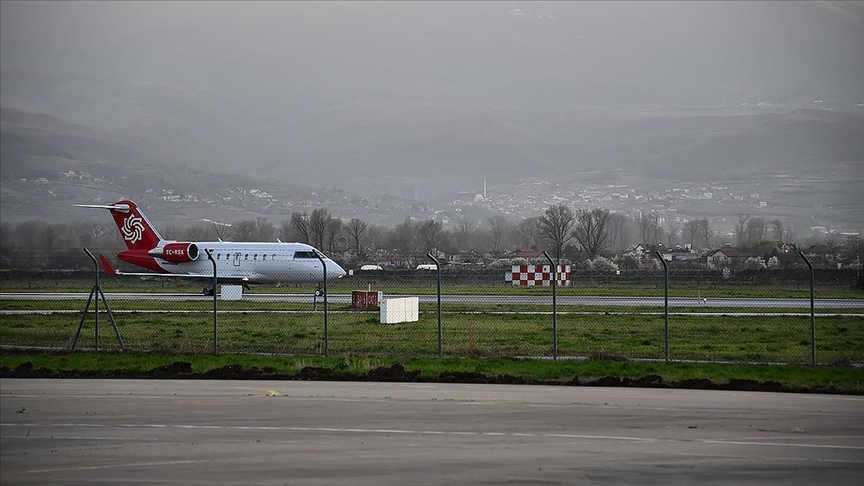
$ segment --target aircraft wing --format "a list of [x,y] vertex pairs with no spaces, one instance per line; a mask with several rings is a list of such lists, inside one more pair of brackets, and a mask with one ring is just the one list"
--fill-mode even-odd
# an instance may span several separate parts
[[[169,279],[174,278],[212,281],[214,275],[210,274],[188,273],[166,273],[144,272],[124,272],[114,269],[103,255],[100,255],[100,259],[103,265],[106,275],[132,276],[136,277],[158,279]],[[231,277],[221,276],[216,279],[221,283],[227,283],[248,284],[250,279],[247,277]]]

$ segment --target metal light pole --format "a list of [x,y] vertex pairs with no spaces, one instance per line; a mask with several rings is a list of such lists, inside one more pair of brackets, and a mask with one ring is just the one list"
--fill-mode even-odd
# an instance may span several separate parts
[[327,280],[327,272],[326,263],[323,255],[319,250],[315,249],[315,254],[321,263],[323,272],[323,290],[324,312],[324,357],[328,357],[329,348],[328,317],[328,303]]
[[814,287],[814,283],[815,275],[813,266],[809,260],[801,250],[799,250],[799,254],[809,267],[810,273],[810,304],[811,326],[811,367],[816,365],[815,349],[816,347],[815,334],[815,310]]
[[557,264],[553,262],[547,251],[544,251],[543,254],[552,267],[553,273],[552,287],[553,293],[552,305],[553,309],[553,360],[557,360],[557,283]]
[[436,264],[437,276],[437,309],[438,331],[438,357],[442,358],[442,334],[441,311],[441,274],[440,263],[430,252],[426,255]]
[[218,354],[218,338],[217,315],[217,265],[215,260],[212,255],[212,249],[206,249],[205,252],[208,258],[212,262],[213,268],[213,353],[214,355]]
[[660,260],[664,268],[664,344],[665,360],[668,362],[670,358],[669,341],[669,323],[668,300],[668,266],[660,251],[656,251],[656,255]]

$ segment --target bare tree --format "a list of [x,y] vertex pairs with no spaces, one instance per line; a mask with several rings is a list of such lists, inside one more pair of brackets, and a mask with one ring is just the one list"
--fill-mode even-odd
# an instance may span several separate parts
[[694,220],[687,220],[681,228],[681,239],[692,247],[698,236],[699,232],[699,220],[692,219]]
[[651,225],[652,237],[652,243],[657,244],[661,243],[662,239],[663,228],[661,226],[661,222],[662,216],[658,213],[653,211],[649,213]]
[[742,248],[746,246],[747,242],[747,235],[746,231],[747,227],[747,223],[750,218],[750,215],[744,214],[737,214],[738,222],[734,229],[735,236],[736,234],[737,245]]
[[414,254],[416,251],[416,244],[417,240],[416,231],[416,225],[414,221],[407,217],[402,223],[396,225],[392,232],[395,246],[406,258],[409,262],[413,261]]
[[310,232],[309,217],[307,213],[293,212],[291,218],[291,227],[296,230],[301,236],[304,243],[309,244],[310,240]]
[[58,226],[52,224],[48,224],[41,230],[41,234],[39,236],[40,243],[39,247],[46,250],[52,250],[55,248],[62,248],[57,239],[59,235]]
[[363,250],[363,244],[366,231],[368,226],[367,223],[357,218],[352,218],[346,226],[346,231],[352,243],[354,249],[358,258],[362,258],[364,253]]
[[626,215],[618,213],[610,213],[609,228],[609,232],[611,239],[610,245],[612,249],[617,249],[626,245],[627,233],[627,224],[629,219]]
[[650,233],[650,219],[647,213],[641,213],[638,218],[637,221],[638,226],[641,233],[641,242],[648,245]]
[[327,249],[328,253],[333,253],[336,241],[339,237],[343,227],[342,220],[338,218],[333,218],[328,221],[326,229],[327,235],[326,234],[327,245]]
[[279,223],[278,230],[278,239],[284,242],[287,241],[291,241],[293,238],[293,232],[294,228],[291,226],[291,222],[290,218],[288,218]]
[[767,227],[765,219],[761,217],[753,217],[748,219],[746,223],[745,234],[746,234],[745,241],[746,246],[753,246],[765,238],[766,231]]
[[785,229],[785,235],[783,239],[784,242],[789,243],[795,241],[797,241],[797,235],[793,230],[792,226],[787,226]]
[[502,241],[506,232],[508,224],[506,219],[500,216],[496,216],[489,219],[488,221],[490,229],[489,230],[489,240],[491,244],[493,254],[497,254],[500,253]]
[[784,232],[783,223],[779,219],[775,219],[770,222],[773,232],[773,238],[778,241],[782,243],[783,241]]
[[698,233],[704,242],[704,248],[710,248],[710,240],[714,233],[710,226],[707,218],[703,218],[698,221]]
[[257,232],[256,229],[256,224],[254,220],[242,220],[232,224],[232,236],[235,241],[254,241]]
[[374,250],[378,250],[384,248],[386,244],[387,234],[386,228],[373,224],[369,224],[366,231],[367,237],[367,245]]
[[109,240],[112,235],[116,235],[118,233],[110,231],[108,227],[102,224],[93,221],[89,221],[81,225],[80,236],[81,241],[84,246],[92,246],[97,247],[101,246]]
[[541,233],[539,229],[539,217],[531,217],[522,220],[513,227],[514,238],[520,248],[534,248],[538,247],[539,239],[541,237]]
[[608,226],[610,218],[610,213],[608,209],[600,208],[596,208],[592,210],[580,210],[576,219],[576,224],[572,234],[576,239],[587,254],[589,259],[593,259],[601,251],[605,249],[608,237]]
[[540,218],[538,227],[541,235],[548,240],[555,252],[556,261],[560,260],[562,249],[573,236],[571,232],[574,225],[574,214],[566,205],[556,205],[548,208]]
[[313,241],[313,245],[321,251],[324,247],[327,227],[332,218],[327,210],[322,208],[316,208],[309,217],[309,233]]
[[858,235],[848,235],[843,243],[843,258],[847,259],[851,264],[859,265],[858,269],[860,270],[860,264],[864,256],[864,245],[861,244],[861,237]]
[[176,226],[172,224],[165,226],[162,232],[160,232],[163,237],[167,240],[177,240],[181,233],[180,229]]
[[205,226],[196,224],[186,228],[185,237],[190,241],[201,241],[205,238],[207,233],[207,229]]
[[275,233],[275,228],[273,224],[263,217],[256,217],[255,221],[257,237],[258,241],[264,242],[273,240]]
[[669,248],[674,247],[676,240],[680,231],[680,227],[675,226],[669,229],[666,235],[667,237],[667,241]]
[[470,248],[471,244],[471,237],[474,231],[475,227],[473,222],[463,219],[458,223],[455,231],[453,237],[455,245],[461,250]]
[[444,238],[442,222],[429,219],[421,222],[418,226],[417,233],[417,237],[419,241],[421,251],[426,252],[436,249],[440,246]]
[[11,259],[14,252],[12,248],[13,246],[13,241],[12,236],[15,226],[5,222],[0,222],[0,267],[5,268],[11,268]]
[[233,226],[225,223],[220,223],[212,222],[211,225],[211,229],[216,238],[220,240],[224,240],[229,234],[229,229]]
[[654,211],[641,214],[638,223],[642,237],[642,243],[649,244],[658,244],[661,240],[660,222],[661,218],[660,214]]

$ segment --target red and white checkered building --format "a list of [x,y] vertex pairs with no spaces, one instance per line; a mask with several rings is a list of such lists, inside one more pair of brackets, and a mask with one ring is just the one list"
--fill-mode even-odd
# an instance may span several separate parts
[[[505,273],[505,282],[511,282],[513,286],[552,286],[553,273],[551,265],[514,265],[510,272]],[[557,285],[562,286],[569,286],[571,283],[570,265],[557,265]]]

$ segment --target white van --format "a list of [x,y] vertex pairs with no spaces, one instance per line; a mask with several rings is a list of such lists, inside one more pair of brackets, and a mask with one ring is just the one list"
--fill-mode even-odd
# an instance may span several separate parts
[[373,265],[369,264],[370,265],[364,265],[360,267],[361,272],[362,271],[373,271],[377,270],[378,271],[383,270],[381,266],[377,265]]

